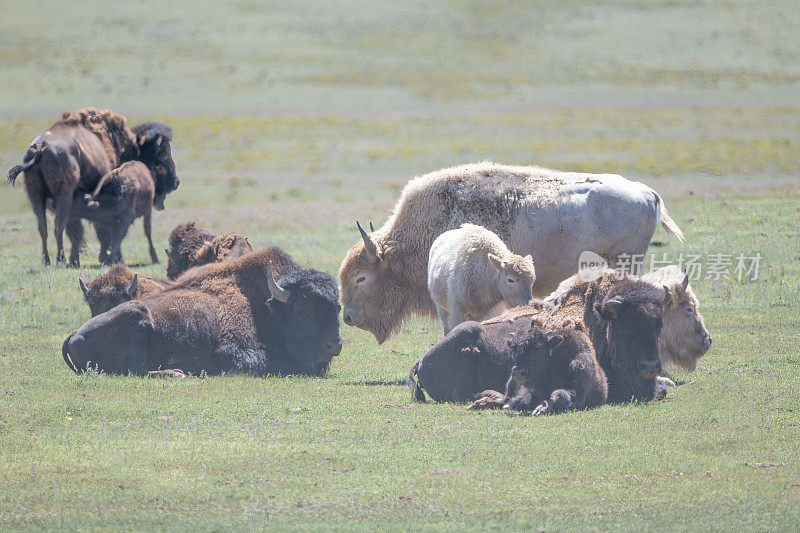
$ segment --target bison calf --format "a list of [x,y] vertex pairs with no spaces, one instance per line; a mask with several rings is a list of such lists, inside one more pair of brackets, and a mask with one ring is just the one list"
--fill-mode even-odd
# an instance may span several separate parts
[[144,274],[140,274],[123,265],[115,265],[106,273],[87,283],[79,278],[79,284],[93,317],[105,312],[126,301],[141,299],[164,290],[173,284],[169,281],[158,279]]
[[247,239],[239,234],[231,233],[218,236],[207,230],[196,227],[196,222],[190,222],[176,227],[171,233],[169,239],[169,248],[164,250],[168,256],[167,279],[174,280],[193,267],[234,259],[252,251],[252,247]]
[[572,327],[559,329],[545,334],[535,326],[528,332],[509,342],[516,355],[516,364],[512,368],[504,397],[504,408],[532,412],[534,416],[557,413],[573,409],[585,409],[601,405],[607,401],[608,393],[607,379],[597,360],[590,341],[586,334]]
[[144,232],[148,241],[150,257],[153,263],[158,263],[158,257],[152,242],[151,229],[152,206],[155,193],[155,183],[149,169],[144,163],[137,161],[129,161],[101,177],[93,193],[84,195],[85,204],[76,203],[74,207],[76,214],[93,222],[100,242],[100,253],[98,259],[101,263],[108,265],[122,262],[121,243],[135,219],[142,217]]
[[446,334],[458,324],[467,320],[479,321],[494,316],[493,311],[502,306],[507,308],[526,304],[532,299],[532,287],[536,279],[533,262],[530,255],[523,257],[512,253],[496,234],[480,226],[464,223],[460,228],[444,232],[434,240],[430,250],[428,264],[428,289]]

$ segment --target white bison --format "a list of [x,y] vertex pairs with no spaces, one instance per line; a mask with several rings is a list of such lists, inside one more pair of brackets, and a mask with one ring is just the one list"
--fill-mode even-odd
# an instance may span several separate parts
[[446,334],[455,326],[467,320],[479,321],[495,315],[502,309],[526,304],[532,299],[532,287],[536,278],[533,261],[530,255],[523,257],[511,252],[496,234],[482,227],[471,224],[463,224],[461,228],[447,231],[436,238],[430,250],[428,262],[428,290]]
[[428,252],[436,237],[465,223],[475,223],[497,233],[514,253],[532,256],[538,272],[533,294],[543,296],[554,290],[560,281],[576,273],[580,253],[589,249],[612,263],[623,254],[641,254],[645,252],[656,229],[660,210],[662,225],[668,233],[682,239],[682,232],[669,216],[661,197],[649,187],[613,174],[570,173],[536,167],[509,166],[485,162],[440,170],[411,180],[404,189],[392,215],[380,229],[368,234],[360,227],[361,239],[347,252],[339,271],[343,315],[346,323],[372,332],[380,343],[388,339],[412,313],[435,315],[435,307],[428,294],[426,279]]

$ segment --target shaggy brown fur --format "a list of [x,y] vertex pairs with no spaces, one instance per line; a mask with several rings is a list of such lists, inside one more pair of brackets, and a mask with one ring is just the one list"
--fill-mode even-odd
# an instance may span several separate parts
[[[158,191],[162,189],[174,190],[178,183],[169,149],[169,142],[160,136],[158,142],[145,140],[139,143],[135,133],[128,128],[124,117],[112,111],[88,108],[64,114],[62,118],[34,140],[24,157],[23,163],[10,169],[6,178],[13,185],[18,174],[25,172],[25,188],[37,221],[42,247],[42,262],[47,265],[50,261],[47,245],[47,230],[46,211],[49,207],[55,211],[54,231],[57,248],[57,262],[66,262],[63,243],[65,229],[71,244],[69,266],[80,266],[79,254],[84,235],[80,210],[73,210],[76,192],[89,193],[94,190],[100,178],[124,162],[139,158],[144,150],[149,154],[155,149],[149,145],[158,144],[160,156],[152,168],[158,171],[153,176],[156,183],[156,195],[163,206],[163,200]],[[148,166],[156,160],[148,155]]]
[[92,194],[85,195],[86,206],[80,209],[81,217],[94,221],[101,244],[99,260],[108,265],[122,262],[121,243],[135,219],[142,216],[144,232],[149,244],[149,251],[152,263],[158,263],[158,257],[152,242],[151,229],[151,221],[155,184],[148,168],[140,161],[129,161],[103,176]]
[[275,248],[248,254],[236,260],[209,265],[203,273],[141,300],[126,302],[91,319],[66,339],[62,347],[62,356],[73,371],[79,372],[89,365],[110,373],[132,373],[141,375],[160,368],[176,368],[196,374],[202,371],[212,374],[239,371],[263,375],[269,373],[296,373],[320,375],[326,372],[331,361],[341,350],[341,339],[338,334],[338,293],[333,276],[311,269],[303,269],[281,250]]
[[235,259],[252,251],[252,247],[246,237],[233,233],[217,236],[207,230],[197,227],[195,222],[190,222],[176,227],[171,233],[169,239],[170,248],[165,250],[168,257],[167,275],[168,279],[174,280],[185,273],[190,269],[203,265]]
[[90,107],[76,111],[63,113],[61,123],[70,126],[81,126],[87,129],[97,136],[104,146],[108,160],[112,168],[118,167],[122,162],[127,161],[134,157],[136,138],[128,125],[125,117],[109,109],[100,110]]
[[103,313],[126,301],[140,299],[158,293],[173,285],[170,281],[160,279],[144,274],[138,273],[123,265],[115,265],[106,273],[85,284],[80,278],[79,284],[93,316]]

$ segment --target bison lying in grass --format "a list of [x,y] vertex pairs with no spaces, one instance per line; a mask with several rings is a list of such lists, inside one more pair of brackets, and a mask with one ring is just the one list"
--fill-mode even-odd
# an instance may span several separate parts
[[249,241],[243,236],[233,233],[229,233],[218,236],[207,230],[197,227],[195,221],[175,227],[169,238],[169,248],[165,250],[168,258],[167,273],[168,279],[175,280],[189,269],[202,265],[234,259],[252,251]]
[[607,401],[608,387],[606,375],[597,360],[589,338],[581,331],[572,326],[544,333],[535,321],[530,331],[510,341],[510,345],[517,356],[503,395],[493,390],[484,391],[479,399],[469,408],[494,407],[502,406],[510,410],[530,411],[535,415],[553,414],[572,409],[584,409],[599,406]]
[[239,371],[257,375],[294,373],[320,375],[326,372],[333,357],[340,352],[338,290],[333,276],[311,269],[303,269],[281,250],[273,248],[248,254],[238,259],[208,266],[204,271],[159,293],[137,300],[128,301],[92,318],[64,340],[62,354],[69,367],[77,373],[92,367],[110,373],[145,375],[148,371],[162,368],[179,369],[185,372],[216,374]]
[[[688,372],[694,371],[698,360],[711,348],[712,339],[699,310],[699,303],[689,283],[689,276],[680,270],[677,265],[669,265],[644,275],[640,278],[658,288],[665,287],[669,290],[669,299],[664,305],[663,328],[659,341],[659,355],[663,364],[676,366]],[[581,282],[579,275],[574,275],[561,283],[556,291],[547,297],[544,302],[555,307],[561,306],[564,297],[574,285]],[[512,312],[516,314],[533,312],[523,307]],[[614,270],[605,270],[601,275],[608,276],[616,275]]]
[[509,338],[523,335],[531,330],[536,319],[547,327],[560,327],[566,325],[586,331],[599,362],[608,379],[608,401],[648,400],[663,397],[664,389],[656,379],[661,370],[658,354],[658,338],[661,331],[663,308],[669,293],[646,282],[629,279],[618,280],[612,275],[593,282],[576,284],[564,297],[562,306],[556,310],[539,303],[521,314],[517,308],[511,313],[482,323],[466,322],[456,327],[441,341],[432,347],[412,369],[408,381],[417,401],[424,401],[423,388],[436,401],[466,402],[473,399],[486,389],[498,390],[504,387],[518,354],[514,341],[508,342]]
[[138,273],[123,265],[115,265],[106,273],[87,283],[79,278],[79,284],[93,317],[110,310],[125,301],[136,300],[158,293],[173,285],[173,282]]

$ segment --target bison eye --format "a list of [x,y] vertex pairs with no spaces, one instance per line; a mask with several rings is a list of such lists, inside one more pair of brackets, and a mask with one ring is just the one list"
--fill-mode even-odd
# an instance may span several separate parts
[[515,282],[515,280],[510,278],[507,278],[507,282],[511,284],[514,284]]
[[693,313],[695,312],[693,307],[691,306],[690,306],[686,308],[686,312],[691,315],[695,314]]
[[361,277],[357,278],[356,283],[359,284],[365,281],[366,277],[364,276],[359,276]]

